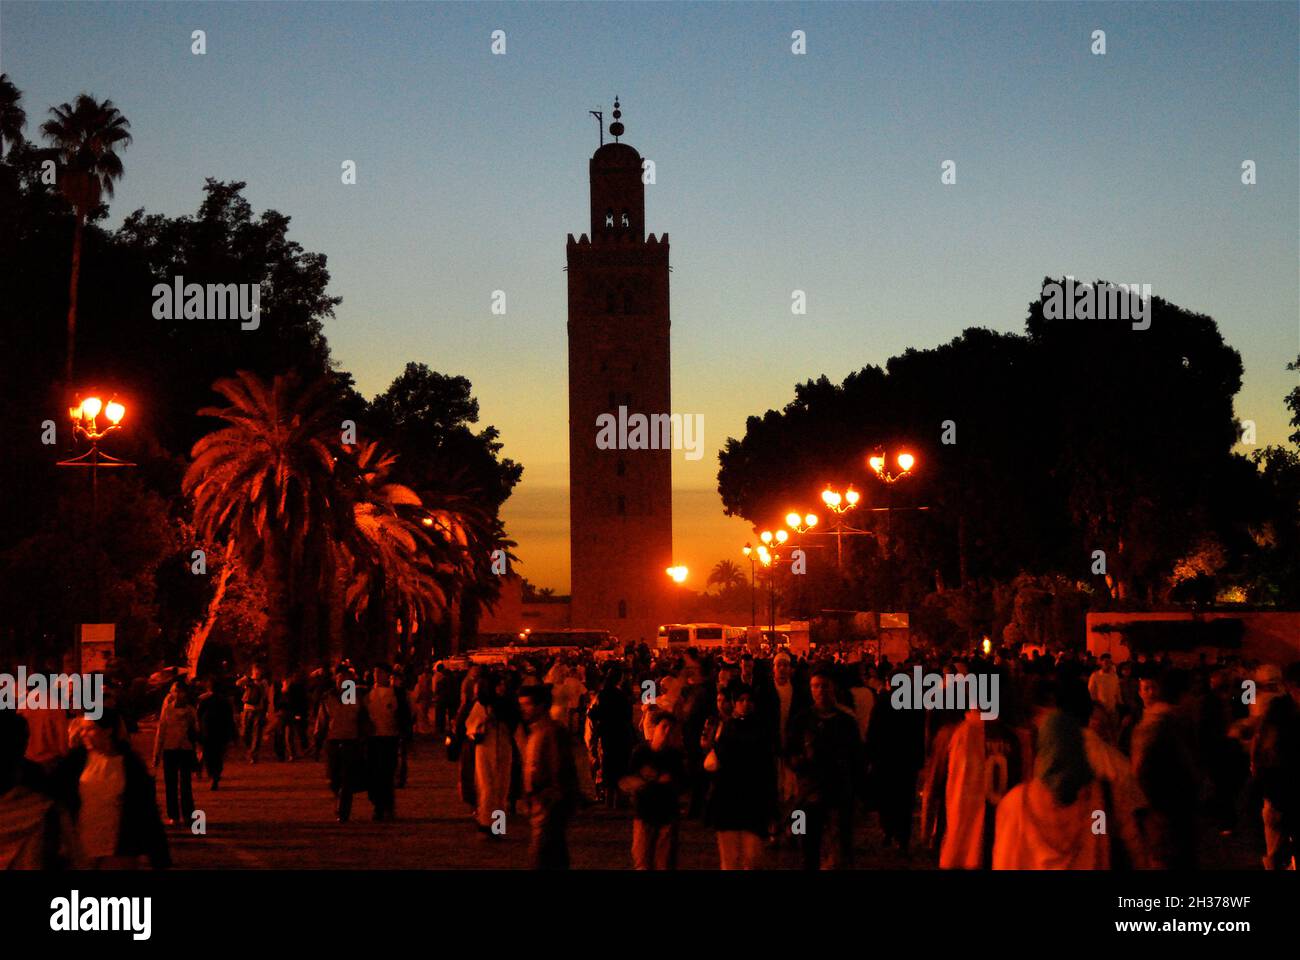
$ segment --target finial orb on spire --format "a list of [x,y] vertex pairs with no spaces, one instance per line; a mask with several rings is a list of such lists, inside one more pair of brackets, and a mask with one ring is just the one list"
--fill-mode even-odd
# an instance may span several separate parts
[[625,127],[620,121],[621,113],[619,98],[616,96],[612,115],[614,120],[609,127],[610,134],[615,137],[616,141],[624,133]]

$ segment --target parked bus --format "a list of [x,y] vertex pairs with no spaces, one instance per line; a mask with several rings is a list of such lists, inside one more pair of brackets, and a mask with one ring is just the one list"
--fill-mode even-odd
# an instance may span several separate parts
[[554,655],[590,651],[598,657],[617,648],[617,638],[607,630],[553,629],[535,630],[527,629],[517,634],[490,634],[480,635],[470,656],[471,661],[478,663],[503,663],[513,656],[531,653]]
[[746,628],[730,626],[718,623],[663,624],[658,630],[657,645],[660,649],[697,647],[702,648],[720,648],[745,643]]

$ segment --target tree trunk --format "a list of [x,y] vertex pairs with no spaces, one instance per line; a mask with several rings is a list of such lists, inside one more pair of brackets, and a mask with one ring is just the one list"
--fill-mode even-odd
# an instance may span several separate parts
[[234,571],[233,554],[234,538],[227,542],[223,557],[222,566],[214,593],[208,604],[204,619],[196,624],[186,645],[186,669],[188,677],[193,681],[197,675],[197,669],[204,646],[216,621],[220,606],[224,598],[229,580]]
[[345,646],[346,614],[343,598],[346,590],[346,579],[336,563],[331,562],[331,580],[333,588],[329,591],[327,663],[337,663],[345,657]]
[[289,614],[290,594],[288,580],[288,563],[284,548],[273,541],[267,548],[261,571],[265,578],[268,607],[267,640],[270,670],[273,678],[279,680],[287,676],[292,668],[291,643],[289,624]]
[[69,302],[67,318],[67,343],[65,377],[66,383],[71,386],[73,381],[79,278],[81,262],[84,217],[78,212],[75,220],[69,290]]
[[448,619],[450,655],[457,656],[461,648],[461,623],[459,599],[453,595],[448,598],[446,615]]

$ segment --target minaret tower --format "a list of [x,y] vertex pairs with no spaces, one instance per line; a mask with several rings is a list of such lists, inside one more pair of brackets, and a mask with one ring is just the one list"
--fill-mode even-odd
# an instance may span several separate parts
[[567,239],[572,626],[611,630],[621,641],[655,643],[657,627],[668,619],[670,582],[665,570],[672,565],[671,449],[598,449],[597,418],[602,414],[670,414],[669,289],[669,236],[645,236],[642,159],[634,148],[619,141],[624,131],[617,97],[608,131],[615,142],[602,144],[590,160],[590,234]]

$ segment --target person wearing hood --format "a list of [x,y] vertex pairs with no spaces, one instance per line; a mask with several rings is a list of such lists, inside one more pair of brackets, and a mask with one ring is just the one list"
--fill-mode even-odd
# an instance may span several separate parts
[[1109,816],[1102,782],[1095,776],[1088,761],[1083,734],[1077,722],[1058,709],[1046,712],[1039,725],[1033,778],[1009,790],[997,808],[992,864],[994,870],[1104,870],[1110,868],[1110,845],[1103,818]]

